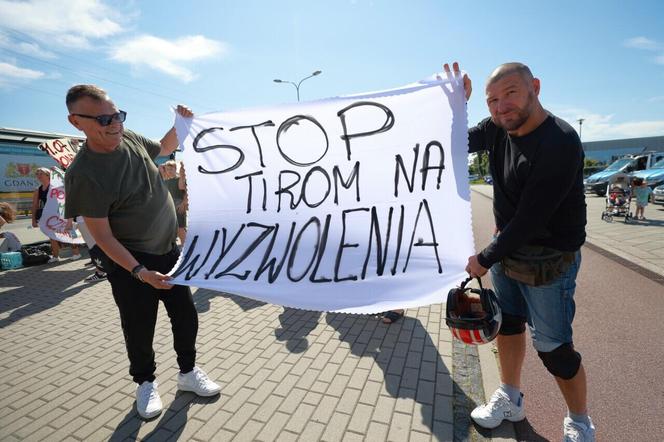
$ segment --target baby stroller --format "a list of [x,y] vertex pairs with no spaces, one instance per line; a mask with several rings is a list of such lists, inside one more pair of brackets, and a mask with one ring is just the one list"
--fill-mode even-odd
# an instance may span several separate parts
[[601,217],[603,221],[612,222],[614,216],[619,216],[623,217],[626,224],[633,220],[633,214],[631,211],[631,200],[632,192],[630,186],[630,179],[628,175],[621,173],[612,177],[608,182],[606,196],[606,205]]

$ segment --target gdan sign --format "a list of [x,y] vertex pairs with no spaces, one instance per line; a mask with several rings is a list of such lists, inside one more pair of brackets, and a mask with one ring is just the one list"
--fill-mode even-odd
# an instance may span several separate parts
[[394,90],[270,108],[202,115],[192,119],[176,118],[176,127],[184,152],[189,198],[189,231],[183,253],[171,274],[176,283],[221,290],[281,305],[314,310],[370,313],[442,302],[447,290],[463,279],[467,257],[473,253],[467,168],[467,122],[463,89],[460,85],[433,78]]

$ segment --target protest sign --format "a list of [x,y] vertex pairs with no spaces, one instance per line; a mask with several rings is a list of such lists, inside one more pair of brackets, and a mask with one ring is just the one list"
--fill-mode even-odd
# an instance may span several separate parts
[[39,148],[43,151],[47,153],[59,164],[61,168],[66,170],[73,160],[78,150],[79,144],[78,139],[66,138],[61,138],[47,141],[39,145]]
[[191,118],[176,117],[176,130],[183,149],[189,197],[188,229],[187,240],[179,260],[171,273],[177,283],[232,293],[280,305],[313,310],[371,313],[443,302],[448,290],[467,276],[464,270],[468,256],[473,254],[467,158],[467,117],[463,87],[455,81],[435,77],[393,90],[272,107],[202,115]]
[[39,227],[42,232],[51,239],[65,243],[79,244],[83,244],[84,241],[78,229],[74,228],[67,229],[67,222],[64,218],[65,193],[64,180],[64,172],[54,167],[51,170],[51,178],[47,196],[47,200],[42,212],[42,215],[39,221]]

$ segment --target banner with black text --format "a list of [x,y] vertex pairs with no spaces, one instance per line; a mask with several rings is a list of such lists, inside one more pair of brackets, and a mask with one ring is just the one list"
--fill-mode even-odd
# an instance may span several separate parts
[[467,116],[463,87],[454,80],[437,76],[393,90],[248,110],[197,115],[193,118],[176,117],[176,130],[183,149],[189,199],[187,239],[178,263],[170,273],[176,283],[227,292],[279,305],[312,310],[370,313],[444,302],[448,290],[467,276],[464,270],[468,257],[474,253],[471,220],[467,157]]

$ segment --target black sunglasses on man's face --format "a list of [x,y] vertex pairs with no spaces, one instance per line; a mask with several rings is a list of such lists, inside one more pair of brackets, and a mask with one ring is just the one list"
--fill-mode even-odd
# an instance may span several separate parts
[[111,124],[114,119],[120,122],[124,122],[126,118],[127,113],[121,110],[118,112],[113,114],[107,115],[92,116],[83,114],[74,113],[70,114],[72,115],[84,118],[93,119],[97,121],[101,126],[107,126]]

